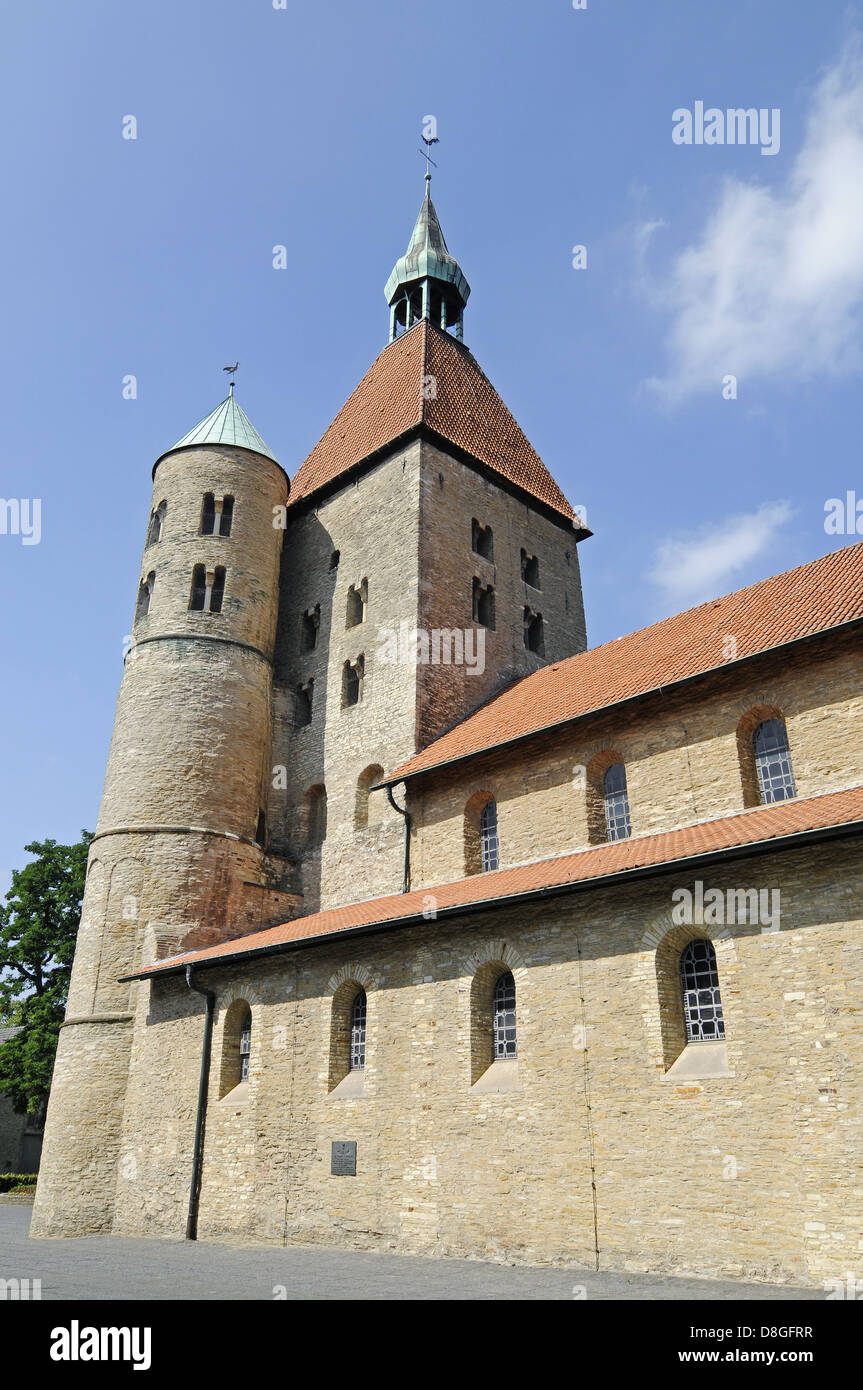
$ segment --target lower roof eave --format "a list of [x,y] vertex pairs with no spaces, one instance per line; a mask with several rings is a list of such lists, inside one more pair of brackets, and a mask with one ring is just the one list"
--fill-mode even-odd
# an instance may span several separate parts
[[[434,921],[522,903],[527,903],[661,875],[673,870],[786,851],[820,842],[850,838],[863,832],[863,819],[851,821],[667,860],[585,879],[580,879],[467,903],[437,908]],[[184,957],[174,965],[154,968],[120,977],[120,983],[185,975],[187,965],[196,970],[231,967],[236,964],[321,944],[387,931],[428,921],[421,911],[403,916],[298,938],[198,961]],[[430,885],[427,891],[433,893],[435,885]]]

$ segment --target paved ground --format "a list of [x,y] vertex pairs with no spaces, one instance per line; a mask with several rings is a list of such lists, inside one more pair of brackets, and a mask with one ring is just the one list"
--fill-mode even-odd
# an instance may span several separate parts
[[471,1261],[351,1252],[316,1248],[256,1246],[102,1237],[68,1240],[31,1240],[28,1235],[31,1207],[4,1203],[0,1208],[0,1279],[41,1279],[43,1299],[272,1300],[279,1285],[289,1300],[572,1300],[575,1286],[583,1285],[590,1300],[807,1300],[825,1298],[821,1290],[793,1289],[755,1284],[505,1266]]

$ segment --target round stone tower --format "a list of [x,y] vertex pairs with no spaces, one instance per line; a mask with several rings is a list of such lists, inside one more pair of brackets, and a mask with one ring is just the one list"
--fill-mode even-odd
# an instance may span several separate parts
[[278,612],[278,579],[288,479],[232,395],[157,461],[131,639],[126,655],[101,806],[93,842],[67,1010],[54,1070],[32,1235],[79,1234],[110,1230],[120,1130],[130,1055],[134,986],[120,981],[148,957],[233,937],[290,914],[291,899],[274,888],[278,867],[266,858],[266,813],[272,731],[272,659]]

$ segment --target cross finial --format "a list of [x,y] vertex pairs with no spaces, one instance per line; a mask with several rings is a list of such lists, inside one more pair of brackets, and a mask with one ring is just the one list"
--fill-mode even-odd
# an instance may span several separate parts
[[230,378],[229,383],[229,396],[233,396],[235,382],[233,378],[239,366],[239,360],[231,366],[225,366],[222,370],[228,374]]

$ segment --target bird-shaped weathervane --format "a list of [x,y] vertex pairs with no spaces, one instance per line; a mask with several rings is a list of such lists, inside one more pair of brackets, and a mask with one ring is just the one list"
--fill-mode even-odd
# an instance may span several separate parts
[[226,366],[221,369],[225,372],[228,373],[230,378],[229,383],[229,395],[232,397],[235,383],[233,379],[236,372],[239,366],[239,360],[231,366]]

